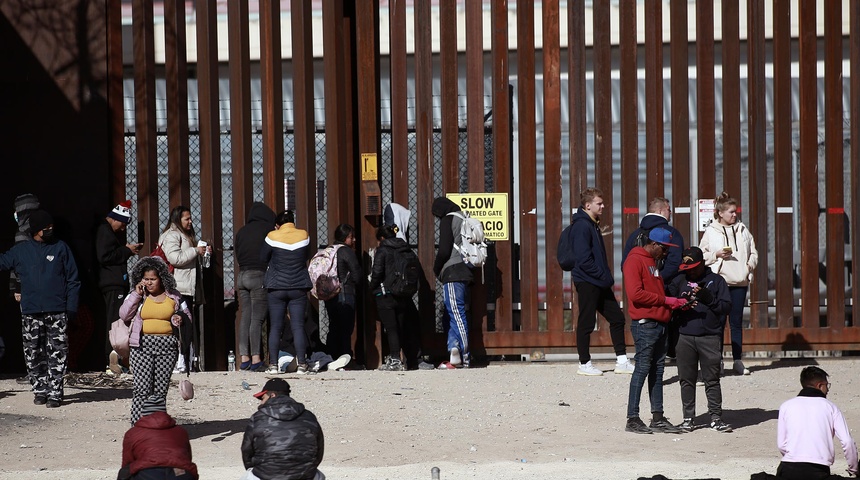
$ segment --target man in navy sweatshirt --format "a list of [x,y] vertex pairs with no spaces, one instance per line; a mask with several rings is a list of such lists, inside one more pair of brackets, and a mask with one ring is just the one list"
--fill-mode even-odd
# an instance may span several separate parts
[[35,210],[30,215],[30,230],[32,238],[27,241],[18,243],[7,252],[0,255],[0,270],[14,269],[20,278],[22,289],[21,308],[22,314],[24,355],[35,404],[55,408],[60,406],[63,399],[63,379],[66,369],[68,346],[66,331],[69,317],[74,317],[77,313],[80,285],[76,263],[67,244],[54,238],[53,218],[43,210]]

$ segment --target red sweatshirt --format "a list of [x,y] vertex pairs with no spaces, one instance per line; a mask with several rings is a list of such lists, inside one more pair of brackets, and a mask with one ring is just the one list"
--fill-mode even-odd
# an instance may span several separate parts
[[197,467],[192,461],[192,454],[188,434],[184,428],[176,425],[174,419],[164,412],[156,412],[140,418],[134,426],[126,432],[123,441],[122,466],[130,466],[130,473],[133,475],[143,469],[155,467],[171,467],[183,469],[192,474],[194,478],[198,478]]
[[643,247],[633,247],[623,265],[623,282],[628,301],[628,312],[631,318],[635,321],[642,319],[649,319],[667,323],[671,317],[671,309],[665,305],[664,282],[657,269],[655,260]]

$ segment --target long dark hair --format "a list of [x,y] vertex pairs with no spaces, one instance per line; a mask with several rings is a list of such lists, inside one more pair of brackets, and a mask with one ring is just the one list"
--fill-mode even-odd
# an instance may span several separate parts
[[339,224],[335,229],[334,233],[334,237],[335,241],[340,243],[344,243],[350,234],[354,234],[355,230],[354,227],[348,224]]
[[170,229],[171,225],[174,225],[182,234],[189,236],[192,241],[197,237],[193,227],[193,222],[189,233],[182,228],[181,221],[182,217],[185,212],[190,212],[189,208],[182,205],[178,205],[171,210],[167,224],[164,229],[165,232]]

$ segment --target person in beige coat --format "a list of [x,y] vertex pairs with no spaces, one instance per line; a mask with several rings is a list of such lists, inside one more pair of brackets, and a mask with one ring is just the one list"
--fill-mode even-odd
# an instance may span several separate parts
[[[190,209],[181,205],[171,209],[169,220],[158,241],[162,248],[168,261],[174,268],[173,275],[175,279],[177,289],[181,294],[190,311],[194,312],[195,307],[203,303],[202,292],[198,289],[201,272],[200,259],[207,251],[211,253],[211,246],[197,246]],[[183,373],[192,366],[194,358],[199,351],[198,328],[196,324],[187,332],[183,331],[183,346],[176,367],[175,373]]]
[[729,315],[729,320],[733,361],[733,368],[738,374],[749,375],[749,371],[742,362],[743,314],[749,285],[753,280],[753,273],[758,261],[758,254],[753,236],[745,225],[738,220],[738,202],[724,191],[715,201],[714,221],[707,227],[702,237],[699,247],[703,252],[705,263],[714,272],[722,276],[728,285],[732,306]]

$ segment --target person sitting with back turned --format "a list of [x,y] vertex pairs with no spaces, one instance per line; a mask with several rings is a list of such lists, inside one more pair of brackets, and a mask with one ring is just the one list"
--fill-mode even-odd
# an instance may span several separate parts
[[157,411],[140,418],[133,427],[126,432],[123,439],[122,466],[117,480],[195,480],[199,479],[197,467],[192,461],[192,452],[187,431],[176,423],[174,419],[165,412]]
[[317,469],[324,456],[324,436],[316,417],[301,404],[290,397],[290,387],[287,381],[278,378],[268,380],[262,390],[253,396],[261,401],[257,411],[251,417],[242,441],[241,449],[244,466],[247,470],[241,480],[324,480],[325,476]]
[[800,376],[802,388],[798,396],[785,402],[779,407],[777,445],[782,456],[782,460],[777,470],[777,478],[789,480],[811,480],[831,478],[829,468],[834,462],[835,457],[833,439],[834,434],[840,440],[848,466],[847,471],[849,475],[856,476],[858,471],[858,451],[842,413],[837,406],[826,398],[830,390],[827,373],[819,367],[811,366],[803,369]]

